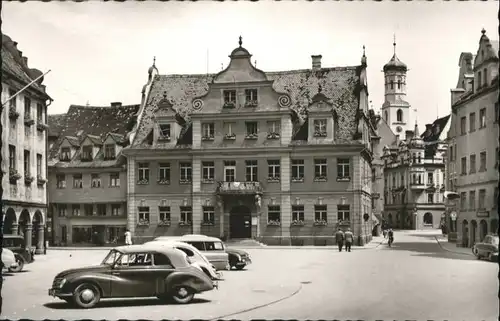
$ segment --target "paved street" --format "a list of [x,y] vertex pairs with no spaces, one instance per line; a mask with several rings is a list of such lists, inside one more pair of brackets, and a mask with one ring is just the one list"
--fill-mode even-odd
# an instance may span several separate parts
[[73,308],[62,301],[48,296],[47,291],[56,273],[63,269],[98,263],[106,253],[100,250],[84,251],[54,251],[26,267],[30,271],[21,274],[5,276],[2,318],[17,319],[109,319],[212,319],[216,318],[237,319],[265,318],[324,319],[409,319],[496,320],[498,316],[498,266],[494,263],[477,260],[472,256],[444,251],[438,244],[432,232],[396,232],[394,248],[389,248],[385,245],[348,253],[325,249],[248,249],[255,263],[245,271],[226,271],[220,289],[200,295],[195,303],[187,306],[161,304],[155,299],[146,299],[119,301],[105,301],[93,310],[81,310]]

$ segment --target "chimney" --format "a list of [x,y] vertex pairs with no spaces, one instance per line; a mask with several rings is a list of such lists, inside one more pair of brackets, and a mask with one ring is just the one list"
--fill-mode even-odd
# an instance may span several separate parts
[[405,136],[406,140],[411,140],[413,137],[414,136],[414,132],[411,130],[406,130],[405,132]]
[[122,102],[111,102],[111,107],[120,107],[122,106]]
[[27,66],[28,64],[28,58],[26,57],[22,57],[23,60],[25,65]]
[[312,69],[314,70],[321,69],[321,61],[322,55],[311,55],[312,61]]

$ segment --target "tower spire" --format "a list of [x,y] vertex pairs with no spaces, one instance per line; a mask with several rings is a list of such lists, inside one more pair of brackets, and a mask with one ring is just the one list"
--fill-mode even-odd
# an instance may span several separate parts
[[153,65],[155,68],[156,57],[155,55],[153,58]]
[[396,53],[396,36],[394,32],[393,37],[393,42],[394,52],[394,56]]

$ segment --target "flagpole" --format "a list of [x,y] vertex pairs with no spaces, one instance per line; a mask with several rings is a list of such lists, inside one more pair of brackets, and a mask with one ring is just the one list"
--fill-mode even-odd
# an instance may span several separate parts
[[9,101],[16,97],[22,92],[29,87],[38,80],[50,72],[52,70],[48,70],[47,72],[41,75],[32,81],[31,82],[16,93],[10,97],[3,103],[2,102],[2,107],[6,105]]

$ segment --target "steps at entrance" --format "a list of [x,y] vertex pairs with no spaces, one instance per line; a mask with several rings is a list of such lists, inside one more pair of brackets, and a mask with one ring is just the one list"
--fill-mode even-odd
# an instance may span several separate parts
[[229,247],[262,247],[267,246],[253,239],[230,239],[225,242],[225,244]]

